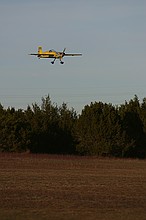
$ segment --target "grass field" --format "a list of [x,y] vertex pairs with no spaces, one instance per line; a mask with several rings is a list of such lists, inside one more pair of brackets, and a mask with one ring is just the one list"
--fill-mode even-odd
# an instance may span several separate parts
[[82,219],[117,220],[146,220],[146,160],[115,159],[90,157],[64,156],[48,155],[15,154],[0,154],[0,219],[2,220],[41,219],[50,219],[54,220],[59,219],[63,219],[67,220],[72,219]]

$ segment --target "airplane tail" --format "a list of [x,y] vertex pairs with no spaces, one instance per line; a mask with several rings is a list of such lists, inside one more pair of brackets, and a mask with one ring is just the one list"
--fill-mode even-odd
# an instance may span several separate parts
[[41,54],[42,52],[42,47],[40,45],[38,48],[38,54]]

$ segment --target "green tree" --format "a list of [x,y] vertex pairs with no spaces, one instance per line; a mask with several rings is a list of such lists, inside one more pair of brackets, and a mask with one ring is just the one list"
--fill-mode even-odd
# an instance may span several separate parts
[[135,96],[134,99],[131,99],[128,104],[127,102],[119,108],[119,112],[121,117],[123,130],[124,130],[127,136],[127,142],[128,140],[130,144],[127,144],[125,147],[124,152],[124,156],[127,157],[137,157],[141,158],[145,157],[145,150],[146,140],[144,130],[143,122],[141,118],[141,109],[139,101],[137,96]]
[[64,149],[64,153],[70,153],[68,154],[76,153],[76,149],[75,147],[76,143],[75,136],[75,126],[77,119],[77,115],[73,108],[71,109],[72,110],[68,109],[67,104],[63,103],[61,107],[59,109],[59,127],[61,131],[60,136],[60,144],[62,149]]
[[31,110],[29,106],[29,108],[26,113],[31,124],[31,145],[30,150],[31,152],[40,153],[52,153],[63,154],[72,153],[74,152],[73,133],[74,112],[75,111],[70,111],[67,107],[67,105],[63,103],[62,107],[57,107],[57,105],[52,103],[49,96],[45,97],[47,98],[42,98],[42,103],[40,108],[35,102]]
[[26,123],[25,116],[22,110],[18,110],[17,112],[14,108],[9,108],[1,115],[0,120],[0,129],[1,133],[0,142],[0,151],[19,152],[26,151],[29,147],[30,142],[29,138],[28,129],[29,124],[27,122]]
[[85,106],[85,107],[80,116],[78,122],[78,133],[77,131],[78,144],[77,148],[78,152],[82,154],[93,155],[105,155],[122,156],[122,151],[125,139],[124,133],[123,132],[121,128],[120,119],[120,118],[117,111],[113,105],[109,104],[104,104],[101,102],[98,103],[96,102],[93,104],[92,102],[90,106]]

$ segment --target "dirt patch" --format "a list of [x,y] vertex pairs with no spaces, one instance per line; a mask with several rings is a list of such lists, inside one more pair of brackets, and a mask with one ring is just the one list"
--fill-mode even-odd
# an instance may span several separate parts
[[146,160],[131,160],[98,158],[94,157],[63,156],[53,155],[11,154],[0,154],[0,219],[109,219],[107,220],[129,219],[133,220],[146,219]]

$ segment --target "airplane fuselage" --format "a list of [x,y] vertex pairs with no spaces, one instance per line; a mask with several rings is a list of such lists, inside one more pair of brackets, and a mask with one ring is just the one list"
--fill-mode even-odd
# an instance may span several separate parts
[[63,57],[63,54],[62,53],[53,51],[54,52],[46,51],[44,52],[41,54],[42,53],[38,54],[39,59],[40,58],[57,58],[55,59],[59,58],[58,59]]

